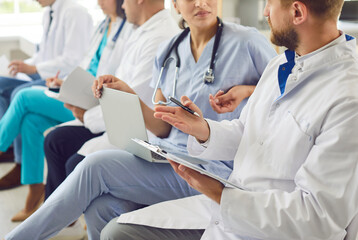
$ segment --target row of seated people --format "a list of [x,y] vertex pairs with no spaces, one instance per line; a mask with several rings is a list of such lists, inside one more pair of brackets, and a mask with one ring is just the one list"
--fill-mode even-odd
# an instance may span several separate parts
[[[16,215],[13,220],[26,220],[7,235],[4,239],[48,239],[75,222],[81,214],[85,215],[89,239],[342,239],[350,229],[357,213],[357,141],[352,137],[358,129],[358,113],[352,112],[358,105],[357,86],[358,66],[355,40],[337,29],[337,20],[343,0],[310,2],[283,0],[269,0],[265,9],[272,31],[272,43],[289,48],[284,54],[277,57],[269,42],[255,29],[221,21],[217,16],[217,0],[173,0],[174,8],[182,17],[182,32],[165,8],[163,0],[121,1],[99,1],[104,12],[109,16],[94,35],[93,50],[85,67],[98,77],[93,86],[93,94],[101,99],[103,86],[138,95],[141,100],[141,106],[146,127],[153,135],[149,141],[179,154],[189,154],[209,161],[202,168],[242,186],[246,190],[231,188],[216,180],[170,161],[166,164],[151,163],[109,144],[99,106],[86,110],[47,97],[42,89],[28,88],[17,91],[0,123],[0,151],[5,152],[17,135],[21,135],[21,164],[2,179],[10,187],[20,184],[31,184],[25,208]],[[196,116],[168,101],[168,96],[181,96],[182,105],[196,112]],[[42,183],[44,154],[48,164],[46,188]],[[57,76],[47,79],[47,86],[61,85],[63,81]],[[48,128],[77,118],[65,126],[58,126],[44,138],[43,133]],[[115,23],[119,3],[125,11],[125,17]],[[38,208],[44,194],[45,202]],[[325,31],[317,31],[317,25]],[[114,52],[112,43],[118,51]]]

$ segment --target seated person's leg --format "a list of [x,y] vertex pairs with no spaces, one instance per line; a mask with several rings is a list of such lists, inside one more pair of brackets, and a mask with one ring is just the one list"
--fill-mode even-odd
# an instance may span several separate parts
[[[0,122],[0,151],[5,152],[17,136],[19,135],[24,116],[25,116],[30,112],[45,117],[47,116],[53,120],[57,121],[56,124],[74,119],[71,111],[65,108],[62,103],[54,99],[47,97],[43,91],[43,90],[27,88],[20,91],[16,95],[6,113]],[[19,179],[20,166],[18,163],[15,168],[3,177],[0,181],[0,189],[8,189],[19,185],[18,179]],[[17,163],[21,162],[18,155],[22,155],[18,148],[22,148],[21,144],[17,144],[15,151],[17,153]],[[36,126],[41,126],[37,124]]]
[[11,96],[12,92],[16,87],[21,85],[27,83],[27,81],[18,80],[14,78],[12,78],[0,77],[0,120],[5,113],[10,103]]
[[68,176],[75,168],[85,157],[85,156],[75,153],[76,154],[74,154],[70,157],[66,163],[65,168],[66,172],[66,176]]
[[88,235],[89,239],[99,239],[100,234],[102,230],[106,225],[110,221],[114,218],[125,212],[130,212],[146,206],[141,204],[130,201],[116,198],[110,194],[104,194],[92,201],[90,206],[86,210],[84,214],[87,226]]
[[117,217],[109,222],[101,232],[101,240],[161,240],[165,239],[176,240],[200,240],[200,239],[204,232],[204,230],[198,230],[176,229],[164,229],[151,227],[147,226],[128,224],[121,224],[116,222]]
[[66,177],[75,167],[79,162],[83,160],[84,156],[78,155],[76,153],[82,146],[85,142],[92,138],[96,137],[102,134],[93,134],[86,128],[82,126],[65,126],[61,127],[58,127],[52,130],[46,137],[44,146],[48,169],[47,181],[46,186],[46,194],[45,199],[47,199],[56,188],[63,182]]
[[[109,150],[97,152],[86,157],[33,215],[7,235],[7,240],[14,239],[18,240],[25,239],[46,239],[79,218],[80,215],[90,209],[92,202],[102,195],[109,194],[115,198],[119,199],[118,206],[122,201],[127,202],[127,201],[142,205],[149,205],[168,200],[176,199],[199,194],[196,190],[194,190],[182,179],[177,175],[169,164],[157,164],[148,162],[133,155],[127,152],[119,150]],[[99,239],[100,236],[93,236],[93,239]],[[88,229],[94,227],[88,225]],[[119,209],[126,209],[119,206]],[[120,212],[117,215],[124,213]]]
[[25,88],[28,88],[34,86],[46,86],[46,81],[41,79],[38,79],[33,81],[27,82],[25,83],[20,85],[15,88],[14,89],[11,94],[11,98],[10,96],[11,101],[13,100],[17,93],[21,90]]

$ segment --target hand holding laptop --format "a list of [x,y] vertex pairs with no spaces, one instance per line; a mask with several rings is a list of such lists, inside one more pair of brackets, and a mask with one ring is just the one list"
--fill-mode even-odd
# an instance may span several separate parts
[[133,94],[135,94],[134,90],[128,86],[125,82],[119,79],[112,75],[104,75],[95,80],[92,86],[92,90],[94,95],[97,99],[101,98],[102,96],[103,87],[105,87]]

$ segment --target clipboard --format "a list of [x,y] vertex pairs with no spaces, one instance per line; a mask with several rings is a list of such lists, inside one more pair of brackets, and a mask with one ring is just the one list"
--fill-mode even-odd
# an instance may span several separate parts
[[159,147],[151,144],[148,142],[139,139],[133,138],[132,140],[138,144],[161,156],[171,160],[177,163],[185,166],[202,174],[217,180],[224,184],[226,186],[228,186],[243,190],[248,190],[243,187],[237,184],[230,182],[227,180],[221,177],[209,172],[194,164],[184,159],[167,152]]

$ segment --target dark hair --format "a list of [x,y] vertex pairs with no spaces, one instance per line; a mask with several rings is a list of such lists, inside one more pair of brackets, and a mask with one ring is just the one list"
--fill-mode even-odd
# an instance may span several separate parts
[[124,17],[125,19],[125,13],[123,9],[122,10],[123,1],[125,0],[116,0],[116,10],[117,16],[118,16],[123,19]]
[[291,5],[294,1],[299,1],[305,4],[311,12],[317,16],[325,19],[334,18],[338,18],[339,15],[341,11],[344,1],[345,0],[281,0],[282,5],[287,7]]
[[181,18],[178,24],[181,29],[185,29],[187,26],[186,21],[182,18]]

